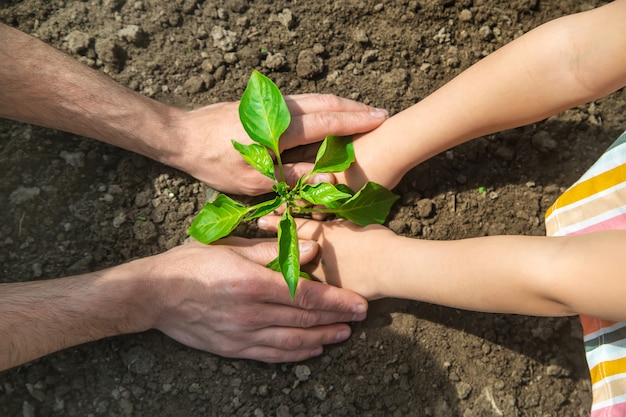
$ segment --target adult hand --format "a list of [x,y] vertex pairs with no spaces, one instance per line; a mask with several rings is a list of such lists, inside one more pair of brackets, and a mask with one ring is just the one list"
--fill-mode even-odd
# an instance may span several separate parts
[[[245,358],[271,362],[303,360],[322,353],[323,345],[343,341],[350,336],[350,328],[345,322],[364,320],[368,302],[354,293],[318,282],[303,280],[299,283],[295,300],[291,299],[282,275],[263,266],[277,256],[276,240],[229,238],[212,245],[193,243],[174,248],[167,252],[107,269],[75,276],[49,280],[0,284],[0,367],[0,371],[65,348],[116,335],[139,332],[154,328],[189,346],[229,357]],[[316,256],[317,245],[310,241],[301,243],[302,264]]]
[[[248,195],[258,195],[271,191],[272,181],[249,166],[232,146],[231,139],[246,144],[252,143],[239,121],[238,110],[238,101],[214,104],[195,110],[181,113],[174,118],[174,132],[178,135],[179,151],[167,163],[185,171],[214,188],[224,192]],[[312,164],[305,155],[316,155],[303,149],[307,145],[316,146],[329,134],[342,136],[366,132],[378,127],[387,118],[387,112],[350,100],[331,95],[311,94],[285,96],[292,118],[291,124],[281,139],[280,144],[281,153],[291,151],[297,154],[285,155],[283,159],[293,161],[285,165],[285,174],[288,182],[293,183],[303,174],[310,172]],[[334,182],[334,177],[330,173],[318,176],[317,181]]]
[[[345,341],[352,332],[346,322],[364,320],[368,302],[354,293],[318,282],[300,279],[294,301],[290,297],[287,286],[281,274],[263,267],[278,255],[276,240],[247,239],[232,237],[209,246],[196,243],[187,244],[150,258],[140,259],[130,264],[149,272],[156,293],[145,297],[146,308],[155,310],[147,316],[156,318],[148,327],[156,328],[185,345],[229,357],[247,358],[268,362],[290,362],[303,360],[322,354],[323,345]],[[310,241],[301,243],[301,260],[303,264],[311,260],[317,252],[316,243]]]
[[[214,188],[224,192],[239,194],[256,195],[271,191],[272,181],[247,165],[231,143],[232,138],[243,143],[251,143],[240,122],[237,102],[220,103],[189,111],[169,106],[137,93],[31,36],[0,23],[0,89],[3,93],[0,97],[0,117],[48,127],[89,137],[133,151],[185,171]],[[370,131],[381,124],[387,118],[387,112],[356,102],[331,95],[309,94],[285,97],[292,119],[291,124],[281,139],[281,152],[320,142],[329,134],[348,135]],[[292,158],[284,157],[294,162],[286,167],[287,180],[293,182],[301,175],[310,171],[311,164],[302,164],[303,153]],[[321,181],[333,181],[332,176],[326,175]]]

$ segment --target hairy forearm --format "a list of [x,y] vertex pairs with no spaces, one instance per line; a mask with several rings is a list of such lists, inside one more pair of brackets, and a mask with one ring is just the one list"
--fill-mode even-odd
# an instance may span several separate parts
[[[370,179],[388,185],[395,185],[409,169],[440,152],[477,137],[535,122],[577,105],[594,100],[618,89],[626,84],[626,38],[623,34],[623,22],[626,17],[626,1],[619,0],[598,9],[549,22],[515,40],[477,63],[425,99],[388,120],[372,134],[356,141],[355,148],[357,163],[352,169],[358,183],[360,165]],[[381,140],[385,142],[385,153],[379,152]]]
[[0,356],[0,371],[65,348],[115,335],[145,330],[151,326],[146,322],[148,315],[137,314],[141,306],[142,294],[138,290],[138,284],[129,267],[123,266],[106,270],[77,276],[50,280],[19,283],[0,284]]
[[112,80],[103,74],[80,63],[76,60],[31,36],[0,23],[0,117],[65,131],[103,141],[167,163],[171,153],[176,150],[177,145],[172,143],[173,138],[168,132],[179,116],[178,111],[133,91]]
[[495,236],[453,241],[430,241],[393,237],[385,246],[388,250],[387,261],[394,266],[385,279],[378,280],[379,295],[412,299],[470,310],[548,316],[583,314],[613,320],[626,320],[626,308],[623,303],[626,296],[626,278],[621,261],[626,240],[626,233],[621,230],[571,237]]

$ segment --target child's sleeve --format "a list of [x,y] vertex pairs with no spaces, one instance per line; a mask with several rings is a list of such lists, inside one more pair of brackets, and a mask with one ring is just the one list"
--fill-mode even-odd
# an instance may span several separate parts
[[[578,181],[560,196],[546,214],[546,230],[548,236],[578,235],[604,230],[626,230],[626,131]],[[585,316],[581,316],[586,356],[591,378],[593,399],[591,417],[617,417],[626,415],[626,322],[613,322]],[[596,276],[588,279],[595,280]]]

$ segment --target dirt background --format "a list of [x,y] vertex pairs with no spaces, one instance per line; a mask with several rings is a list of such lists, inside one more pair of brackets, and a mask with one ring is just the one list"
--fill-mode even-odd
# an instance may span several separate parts
[[[112,338],[69,349],[0,374],[0,416],[408,416],[587,416],[590,405],[590,385],[586,370],[579,323],[576,318],[540,318],[470,312],[399,300],[373,302],[367,321],[353,325],[354,336],[345,343],[327,348],[324,356],[299,364],[270,365],[242,360],[228,360],[184,347],[156,332]],[[257,68],[275,80],[284,93],[317,92],[338,94],[398,112],[426,96],[465,68],[516,37],[550,19],[602,5],[602,1],[339,0],[328,2],[275,0],[266,2],[165,0],[15,1],[0,1],[0,20],[38,37],[139,92],[159,100],[190,108],[240,97],[251,70]],[[0,120],[0,164],[4,171],[0,185],[0,261],[2,282],[51,278],[99,269],[158,252],[183,243],[187,226],[204,201],[205,188],[191,177],[131,153],[69,134]],[[562,190],[573,182],[625,128],[626,94],[622,91],[602,100],[566,112],[541,123],[479,139],[438,156],[413,170],[396,189],[403,196],[390,217],[390,228],[414,238],[453,239],[494,234],[544,235],[543,214]],[[253,228],[237,230],[241,234],[256,235]]]

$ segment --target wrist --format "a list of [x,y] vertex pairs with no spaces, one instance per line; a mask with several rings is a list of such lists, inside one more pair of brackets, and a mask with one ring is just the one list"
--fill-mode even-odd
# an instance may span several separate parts
[[184,134],[184,117],[185,111],[180,109],[155,102],[148,111],[143,112],[143,120],[139,121],[139,126],[133,129],[140,136],[134,139],[132,131],[128,133],[126,142],[131,146],[122,146],[130,150],[141,154],[160,163],[179,169],[184,165],[180,162],[186,153],[187,144],[185,141],[187,135]]
[[104,303],[111,312],[112,326],[116,328],[115,334],[125,334],[142,332],[154,328],[159,314],[158,308],[160,304],[160,287],[156,284],[158,280],[155,269],[145,260],[150,258],[141,258],[113,268],[103,274],[103,286],[101,290],[107,299]]
[[415,244],[420,242],[419,240],[394,234],[389,234],[381,243],[380,247],[385,247],[384,257],[385,261],[379,263],[382,268],[374,278],[374,289],[377,294],[377,298],[410,298],[415,280],[419,277],[421,269],[423,265],[419,258],[416,258]]
[[397,235],[387,228],[376,226],[365,233],[370,235],[370,239],[363,239],[362,246],[353,249],[358,255],[360,268],[357,272],[358,280],[351,289],[370,300],[374,300],[391,297],[398,298],[404,298],[398,293],[399,285],[407,271],[406,259],[413,259],[405,254],[403,247],[407,238]]
[[391,189],[397,185],[405,174],[416,165],[412,155],[407,148],[412,141],[412,135],[398,133],[405,127],[399,122],[397,114],[373,131],[357,137],[354,142],[355,162],[345,171],[336,175],[339,181],[345,183],[356,191],[369,181],[374,182]]
[[[208,182],[208,178],[203,178],[201,174],[206,168],[206,162],[214,158],[207,158],[207,154],[211,152],[210,141],[210,132],[201,133],[205,128],[203,122],[207,117],[207,112],[204,108],[201,113],[172,107],[168,107],[161,112],[161,128],[156,134],[154,153],[152,158],[164,164],[187,173],[202,181]],[[201,142],[196,138],[205,138]],[[204,164],[197,161],[205,161]]]

